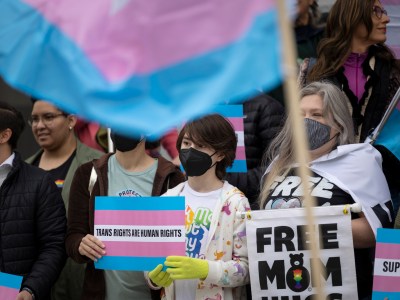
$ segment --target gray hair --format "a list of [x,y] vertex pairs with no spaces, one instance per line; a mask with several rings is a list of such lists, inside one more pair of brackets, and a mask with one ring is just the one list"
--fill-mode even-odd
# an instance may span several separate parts
[[[348,105],[349,101],[345,93],[332,83],[326,82],[314,82],[301,89],[300,94],[300,99],[312,95],[317,95],[321,97],[323,104],[323,116],[326,118],[328,125],[337,130],[339,134],[337,138],[337,145],[341,145],[350,144],[355,142],[354,130],[354,126]],[[294,162],[294,154],[292,142],[293,132],[292,125],[289,119],[287,119],[281,131],[271,143],[270,147],[264,155],[263,163],[274,161],[266,180],[261,185],[261,192],[259,198],[260,204],[260,208],[262,208],[270,191],[270,187],[275,177],[285,174],[290,170],[291,166]]]

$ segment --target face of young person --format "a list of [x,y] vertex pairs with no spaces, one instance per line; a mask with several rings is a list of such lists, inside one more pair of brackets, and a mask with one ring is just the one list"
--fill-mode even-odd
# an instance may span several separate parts
[[384,13],[384,9],[380,1],[376,0],[374,3],[374,9],[371,13],[372,25],[372,30],[369,36],[365,24],[359,24],[355,31],[352,39],[364,44],[368,47],[375,44],[380,43],[384,43],[386,40],[386,29],[387,25],[390,21],[389,17]]
[[43,101],[35,101],[31,115],[31,121],[30,121],[34,137],[39,146],[45,150],[52,150],[60,148],[66,141],[69,134],[71,134],[70,125],[72,128],[75,124],[72,116],[67,116],[50,103]]
[[[332,123],[329,116],[325,116],[323,112],[323,101],[319,95],[309,95],[302,98],[300,103],[300,107],[302,115],[306,119],[310,119],[313,124],[312,125],[308,124],[308,125],[321,128],[321,130],[313,130],[311,131],[307,130],[308,134],[309,142],[311,149],[310,151],[312,155],[320,156],[329,152],[330,152],[335,145],[336,142],[334,137],[338,134],[338,131],[329,125]],[[325,138],[325,143],[313,149],[312,145],[316,143],[313,142],[320,140],[325,130],[327,131]],[[315,136],[315,132],[320,132],[321,136]],[[311,135],[310,132],[314,132],[314,136]]]
[[[215,150],[209,146],[203,145],[192,140],[185,134],[182,140],[180,158],[183,166],[188,176],[200,176],[211,171],[214,172],[215,167],[216,163],[222,160],[224,156],[217,154]],[[190,149],[194,149],[195,151],[199,151],[197,154],[192,152],[183,153],[184,151]],[[207,155],[203,155],[203,153]]]

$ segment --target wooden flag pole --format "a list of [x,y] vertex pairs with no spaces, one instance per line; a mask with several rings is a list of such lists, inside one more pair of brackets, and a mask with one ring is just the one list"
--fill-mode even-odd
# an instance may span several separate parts
[[[301,178],[301,182],[304,193],[304,199],[303,203],[305,207],[307,224],[306,229],[310,238],[311,246],[311,256],[314,258],[320,258],[315,227],[315,220],[312,207],[315,207],[315,200],[310,194],[308,183],[308,179],[311,173],[307,167],[308,162],[310,161],[306,136],[303,119],[300,114],[299,95],[299,90],[297,82],[298,67],[296,62],[297,52],[294,42],[293,26],[291,20],[288,18],[286,0],[276,0],[279,16],[279,22],[282,40],[282,54],[283,52],[282,62],[284,73],[284,93],[286,106],[288,110],[290,122],[292,122],[293,134],[293,141],[295,161],[299,163],[299,174]],[[321,283],[322,268],[316,259],[312,259],[312,274],[318,274],[312,278],[312,282],[316,285],[316,300],[326,300],[324,288]]]

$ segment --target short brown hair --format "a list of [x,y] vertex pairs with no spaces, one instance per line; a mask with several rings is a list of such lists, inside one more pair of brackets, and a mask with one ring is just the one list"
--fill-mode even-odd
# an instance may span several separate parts
[[232,165],[236,154],[237,140],[236,135],[231,123],[221,115],[217,114],[211,114],[187,123],[185,125],[180,132],[177,140],[176,147],[178,151],[180,151],[183,138],[186,134],[193,142],[207,146],[215,150],[216,153],[224,155],[224,158],[216,164],[216,176],[222,180],[226,174],[226,169]]

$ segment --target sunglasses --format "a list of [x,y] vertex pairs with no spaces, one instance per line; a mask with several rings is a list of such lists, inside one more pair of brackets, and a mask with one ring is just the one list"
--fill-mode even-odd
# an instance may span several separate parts
[[373,11],[375,15],[378,19],[381,19],[383,14],[387,16],[388,14],[386,10],[378,6],[374,6],[373,9]]

